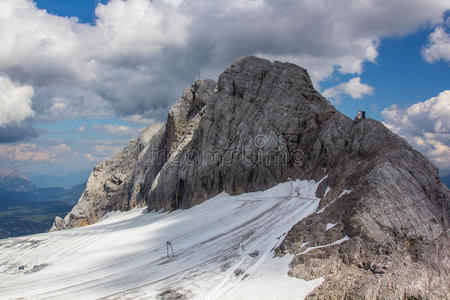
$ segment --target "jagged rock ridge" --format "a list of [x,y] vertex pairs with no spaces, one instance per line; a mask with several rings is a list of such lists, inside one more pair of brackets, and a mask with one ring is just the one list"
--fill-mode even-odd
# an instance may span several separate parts
[[[440,182],[437,168],[409,145],[379,122],[369,119],[356,122],[341,114],[313,88],[306,70],[289,63],[272,62],[254,57],[244,57],[232,64],[219,78],[217,86],[211,81],[199,81],[189,88],[171,110],[166,123],[145,145],[135,141],[139,146],[129,146],[114,160],[117,167],[104,170],[104,175],[95,177],[95,168],[86,191],[78,205],[64,220],[56,220],[54,228],[67,228],[95,222],[104,214],[114,209],[128,209],[140,203],[146,203],[150,209],[167,209],[188,208],[223,191],[233,194],[266,189],[290,178],[323,180],[317,194],[322,199],[319,211],[295,225],[277,250],[277,254],[292,253],[296,255],[292,264],[291,275],[307,279],[323,276],[328,280],[309,297],[331,299],[418,298],[444,299],[450,292],[448,285],[450,264],[448,229],[449,215],[449,190]],[[351,238],[344,243],[303,253],[303,248],[331,243],[347,235]],[[132,169],[132,176],[119,177],[123,169]],[[107,188],[110,181],[113,187],[123,185],[122,189]],[[328,231],[325,224],[337,224]],[[98,190],[95,182],[103,184],[103,189]]]
[[57,216],[50,231],[72,228],[92,224],[98,221],[108,212],[120,210],[125,211],[140,205],[145,205],[145,201],[138,196],[145,179],[153,181],[166,161],[168,161],[179,145],[187,144],[199,121],[201,110],[216,87],[216,83],[210,79],[196,82],[184,92],[177,103],[169,110],[167,123],[153,125],[144,130],[140,136],[130,141],[123,151],[112,158],[95,166],[88,181],[86,189],[78,203],[64,219]]

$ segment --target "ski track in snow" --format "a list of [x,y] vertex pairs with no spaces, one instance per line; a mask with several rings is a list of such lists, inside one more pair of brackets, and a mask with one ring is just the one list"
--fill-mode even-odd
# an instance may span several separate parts
[[[323,282],[323,278],[307,281],[290,277],[287,273],[292,256],[287,255],[281,258],[274,258],[274,249],[279,245],[290,228],[299,221],[317,210],[320,199],[315,197],[318,182],[297,180],[283,183],[265,191],[232,196],[223,193],[193,208],[171,212],[148,212],[144,209],[136,209],[126,212],[110,214],[94,225],[69,230],[9,239],[0,240],[0,299],[154,299],[163,292],[180,293],[191,299],[302,299]],[[166,257],[166,241],[172,242],[175,257]],[[25,265],[25,271],[17,270],[20,265]],[[36,271],[32,272],[33,266],[41,266]]]

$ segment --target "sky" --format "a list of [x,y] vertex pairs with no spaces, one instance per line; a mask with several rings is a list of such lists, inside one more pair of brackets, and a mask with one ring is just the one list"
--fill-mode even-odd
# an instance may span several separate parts
[[241,55],[256,55],[272,60],[289,61],[307,69],[316,88],[342,112],[352,118],[360,110],[366,110],[368,116],[381,121],[439,166],[441,175],[450,174],[450,1],[446,0],[313,0],[231,0],[224,2],[200,0],[0,0],[0,126],[0,168],[16,168],[27,174],[68,174],[92,168],[97,163],[117,153],[146,126],[165,121],[168,110],[183,92],[197,77],[216,79],[222,71]]

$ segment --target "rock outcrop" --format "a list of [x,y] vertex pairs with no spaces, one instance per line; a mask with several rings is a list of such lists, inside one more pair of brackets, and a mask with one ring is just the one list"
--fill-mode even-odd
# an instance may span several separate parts
[[161,136],[162,124],[158,124],[146,128],[139,137],[130,141],[124,150],[109,160],[100,163],[95,166],[89,178],[85,189],[78,203],[64,219],[56,217],[53,225],[50,231],[65,229],[93,224],[103,217],[108,212],[120,210],[124,211],[133,208],[140,203],[135,199],[138,192],[143,178],[143,174],[151,163],[150,159],[147,155],[147,150],[152,146],[152,141],[156,140]]
[[[317,193],[322,200],[318,211],[294,226],[276,251],[279,256],[289,252],[295,255],[290,273],[305,280],[324,276],[327,280],[308,297],[315,299],[389,299],[393,298],[416,299],[445,299],[449,293],[450,248],[449,235],[450,203],[448,188],[440,182],[438,169],[403,140],[377,121],[370,119],[354,121],[340,113],[314,89],[306,70],[290,63],[272,62],[254,57],[243,57],[230,66],[220,77],[217,85],[212,81],[198,81],[186,91],[170,111],[167,122],[145,143],[139,139],[134,141],[115,159],[97,166],[79,203],[65,219],[57,219],[53,228],[67,228],[95,222],[108,211],[128,208],[145,203],[151,209],[167,209],[188,208],[224,191],[233,194],[263,190],[292,178],[322,180]],[[345,241],[339,244],[332,244],[338,240]]]
[[[158,175],[156,182],[148,178],[140,193],[140,198],[145,199],[150,209],[167,209],[188,208],[224,191],[233,194],[266,189],[290,178],[320,178],[326,175],[323,146],[316,143],[323,123],[332,118],[337,112],[330,103],[315,91],[306,70],[292,64],[277,62],[273,63],[254,57],[246,57],[237,61],[220,76],[217,89],[206,105],[203,115],[190,143],[182,147],[164,166]],[[161,180],[165,184],[158,184]]]
[[139,137],[131,140],[121,153],[110,159],[95,166],[87,183],[86,189],[79,200],[78,204],[64,218],[56,217],[52,227],[49,231],[54,231],[83,226],[95,223],[109,212],[118,210],[125,211],[140,205],[145,205],[145,201],[138,196],[141,188],[144,184],[144,179],[153,180],[163,166],[180,144],[186,144],[189,140],[198,123],[202,109],[214,91],[216,84],[213,80],[205,80],[196,82],[185,91],[175,105],[170,109],[167,122],[162,124],[153,125],[145,129]]

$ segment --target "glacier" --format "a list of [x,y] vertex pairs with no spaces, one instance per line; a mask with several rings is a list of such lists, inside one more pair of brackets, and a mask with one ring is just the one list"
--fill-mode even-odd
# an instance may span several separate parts
[[[130,211],[109,213],[96,224],[68,230],[8,239],[0,240],[0,298],[5,299],[163,299],[169,296],[178,296],[190,299],[302,299],[323,282],[323,278],[307,281],[287,276],[292,256],[274,257],[274,251],[291,227],[302,219],[317,211],[320,200],[315,194],[320,182],[295,180],[282,183],[265,191],[249,193],[233,196],[223,193],[189,209],[172,211],[155,211],[147,212],[146,208],[136,208]],[[174,256],[167,256],[166,242],[173,244]],[[23,264],[26,270],[18,271]]]

